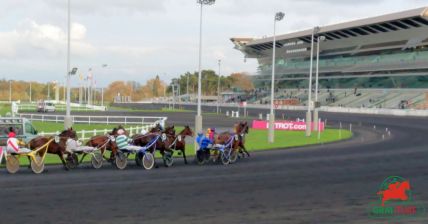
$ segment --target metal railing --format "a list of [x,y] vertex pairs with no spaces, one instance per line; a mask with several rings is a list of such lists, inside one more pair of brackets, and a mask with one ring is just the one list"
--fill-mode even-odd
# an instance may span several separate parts
[[[104,135],[111,131],[112,130],[106,129],[95,129],[93,130],[85,130],[77,131],[76,133],[78,137],[79,140],[89,140],[91,137],[99,135]],[[140,133],[141,133],[142,130],[148,131],[150,128],[154,126],[154,124],[146,124],[146,125],[131,127],[125,129],[129,132],[130,137],[131,136],[135,134]],[[43,136],[58,135],[61,133],[58,131],[56,132],[40,132],[39,135]]]
[[[138,116],[100,116],[78,115],[72,115],[73,123],[98,124],[115,124],[130,125],[134,124],[141,125],[150,125],[156,123],[154,122],[159,122],[164,127],[167,117],[143,116],[144,117]],[[58,123],[59,122],[64,122],[65,115],[60,115],[38,114],[25,114],[21,113],[17,115],[22,118],[26,118],[31,121],[54,122]]]

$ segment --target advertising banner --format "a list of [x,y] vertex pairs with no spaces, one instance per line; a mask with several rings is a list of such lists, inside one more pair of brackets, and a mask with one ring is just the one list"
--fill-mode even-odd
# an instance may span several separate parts
[[[275,121],[274,125],[275,125],[274,129],[277,130],[301,131],[306,131],[306,122],[298,121],[290,121],[284,120],[282,121]],[[252,124],[252,128],[257,129],[268,129],[269,123],[268,121],[262,120],[253,120]],[[324,122],[319,123],[319,129],[324,132]],[[312,122],[311,125],[312,130],[314,130],[314,122]]]

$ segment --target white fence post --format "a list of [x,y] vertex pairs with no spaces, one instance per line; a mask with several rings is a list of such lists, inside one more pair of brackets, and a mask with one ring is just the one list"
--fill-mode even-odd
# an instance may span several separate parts
[[82,139],[85,139],[85,130],[82,130]]

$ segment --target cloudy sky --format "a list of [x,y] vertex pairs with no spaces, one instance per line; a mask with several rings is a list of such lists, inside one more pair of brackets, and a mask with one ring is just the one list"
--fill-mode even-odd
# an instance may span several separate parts
[[[194,0],[71,0],[72,35],[72,45],[71,64],[86,76],[90,67],[99,87],[115,80],[133,80],[142,82],[159,74],[166,81],[187,71],[196,71],[198,64],[199,8]],[[251,73],[256,72],[257,62],[249,59],[245,64],[241,52],[234,49],[229,37],[259,37],[272,35],[272,22],[275,11],[282,11],[286,13],[286,18],[276,26],[279,34],[305,29],[318,25],[325,25],[420,7],[428,6],[428,1],[419,0],[241,0],[217,0],[215,5],[204,7],[203,69],[217,69],[217,60],[222,59],[222,74],[243,71]],[[67,0],[0,0],[0,78],[10,79],[29,80],[44,82],[55,80],[63,81],[66,73]],[[77,84],[79,78],[75,77],[72,83]]]

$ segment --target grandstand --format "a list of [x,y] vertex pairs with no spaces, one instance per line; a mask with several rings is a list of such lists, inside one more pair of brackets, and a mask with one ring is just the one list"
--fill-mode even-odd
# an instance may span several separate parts
[[[406,11],[348,22],[320,27],[319,32],[315,34],[315,43],[318,36],[325,36],[326,40],[320,44],[319,79],[320,89],[319,102],[324,105],[355,107],[396,108],[426,108],[428,87],[428,8],[419,8]],[[276,99],[296,98],[304,106],[307,102],[307,93],[309,70],[310,53],[312,29],[276,36],[276,58],[275,71],[277,92]],[[253,81],[259,92],[266,92],[270,88],[273,41],[273,36],[259,39],[249,38],[230,38],[237,49],[243,53],[247,59],[257,59],[259,64],[258,74],[254,76]],[[250,101],[257,103],[269,103],[269,94],[261,94],[249,97]]]

